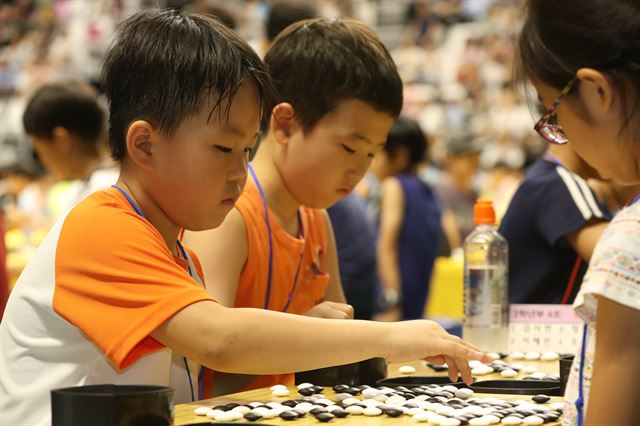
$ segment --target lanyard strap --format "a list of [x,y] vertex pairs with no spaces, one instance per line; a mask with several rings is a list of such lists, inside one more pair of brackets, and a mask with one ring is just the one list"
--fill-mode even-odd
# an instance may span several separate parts
[[[192,278],[193,278],[201,285],[203,284],[192,266],[192,260],[178,239],[176,241],[179,249],[184,259],[189,263],[188,267],[188,271]],[[127,193],[121,188],[113,184],[112,187],[118,190],[126,199],[138,215],[146,219],[145,215],[140,208]],[[187,358],[183,356],[183,359],[188,379],[192,402],[195,402],[195,397],[193,384]],[[199,394],[199,398],[202,399],[202,390],[200,385]]]
[[[251,164],[249,164],[248,168],[257,187],[262,202],[265,220],[267,228],[269,248],[268,267],[267,287],[264,306],[264,310],[269,308],[272,284],[273,272],[273,237],[265,194],[263,189]],[[297,288],[297,285],[303,259],[304,250],[300,254],[293,283],[292,288],[288,296],[288,299],[282,311],[282,312],[286,312],[290,306]],[[302,223],[299,211],[298,212],[298,219],[300,223]]]
[[576,407],[578,416],[577,421],[578,426],[582,426],[584,421],[584,400],[583,387],[584,371],[585,355],[587,339],[587,334],[588,326],[585,322],[583,329],[582,344],[580,356],[579,379],[579,394],[578,398],[575,402]]

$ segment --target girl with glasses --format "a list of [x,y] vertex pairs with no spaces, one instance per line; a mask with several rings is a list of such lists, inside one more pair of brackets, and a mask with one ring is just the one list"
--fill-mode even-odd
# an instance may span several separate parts
[[[622,185],[640,184],[640,3],[636,0],[528,0],[526,7],[526,18],[519,40],[519,73],[523,78],[531,81],[547,110],[534,128],[551,144],[571,144],[576,153],[598,171],[602,177],[611,179]],[[640,234],[640,203],[637,198],[618,213],[600,239],[593,253],[588,271],[574,303],[575,310],[585,321],[582,343],[574,363],[565,396],[567,403],[564,418],[565,424],[606,425],[637,425],[640,403],[640,393],[633,378],[640,376]]]

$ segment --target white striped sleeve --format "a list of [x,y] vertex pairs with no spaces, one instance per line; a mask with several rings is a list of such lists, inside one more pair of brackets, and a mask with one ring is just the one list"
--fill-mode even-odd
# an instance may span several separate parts
[[[592,218],[594,214],[590,208],[588,202],[580,189],[578,184],[574,178],[576,176],[563,167],[559,166],[555,169],[567,188],[575,204],[585,220],[588,220]],[[603,215],[600,211],[600,217]]]

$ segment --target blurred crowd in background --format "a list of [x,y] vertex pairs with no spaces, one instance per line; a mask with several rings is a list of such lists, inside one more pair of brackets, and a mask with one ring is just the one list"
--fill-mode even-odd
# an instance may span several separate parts
[[[479,196],[492,198],[500,219],[527,166],[540,157],[545,146],[532,129],[534,116],[523,90],[512,83],[515,36],[521,19],[522,2],[518,0],[317,0],[292,2],[314,8],[318,15],[330,17],[350,17],[364,21],[376,30],[394,57],[405,85],[404,115],[415,118],[427,137],[429,148],[418,175],[436,189],[446,210],[452,214],[458,237],[449,239],[451,249],[456,249],[473,227],[473,204]],[[214,14],[245,37],[260,54],[264,54],[267,20],[277,0],[1,0],[0,5],[0,210],[3,216],[11,279],[15,279],[14,265],[23,265],[38,244],[57,215],[63,213],[85,188],[83,181],[48,172],[39,160],[24,129],[23,116],[28,100],[44,84],[73,80],[87,83],[97,90],[98,102],[104,106],[104,100],[100,99],[100,64],[118,22],[136,11],[151,7],[169,7]],[[110,162],[106,149],[100,149],[100,166],[117,174],[116,165]],[[106,136],[101,136],[101,142],[105,148]]]

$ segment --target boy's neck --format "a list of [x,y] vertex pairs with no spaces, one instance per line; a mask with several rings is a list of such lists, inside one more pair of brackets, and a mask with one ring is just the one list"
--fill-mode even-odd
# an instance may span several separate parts
[[176,243],[180,228],[171,221],[162,210],[151,198],[144,190],[135,177],[125,171],[124,166],[115,185],[127,193],[127,194],[143,213],[145,218],[158,230],[167,245],[170,252],[175,256],[179,256]]
[[299,203],[288,190],[273,160],[273,146],[275,143],[268,134],[262,142],[258,152],[252,162],[252,166],[262,188],[266,199],[267,204],[271,212],[278,220],[281,226],[290,234],[297,237],[299,233],[298,209],[301,207]]

